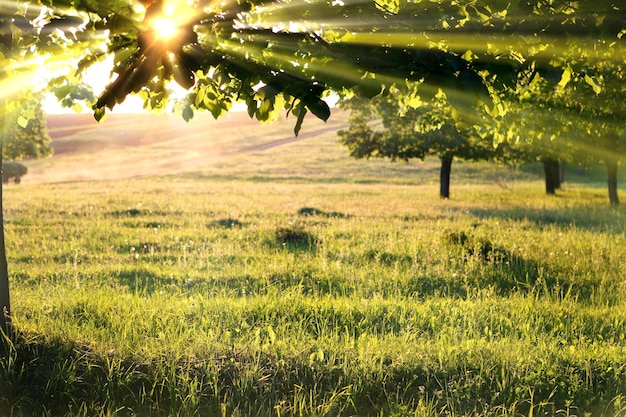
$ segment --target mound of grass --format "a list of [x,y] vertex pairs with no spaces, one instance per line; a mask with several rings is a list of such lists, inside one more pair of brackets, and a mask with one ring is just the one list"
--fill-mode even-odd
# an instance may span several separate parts
[[275,233],[275,240],[276,244],[281,245],[290,249],[300,249],[305,250],[314,248],[317,241],[314,235],[306,230],[304,225],[300,223],[293,223],[287,226],[277,227]]
[[237,219],[236,219],[228,217],[226,218],[219,219],[213,221],[208,224],[208,227],[220,227],[229,229],[237,227],[242,227],[243,223]]
[[350,216],[346,214],[334,211],[328,212],[312,207],[303,207],[298,210],[298,215],[303,216],[318,216],[336,218],[349,218]]

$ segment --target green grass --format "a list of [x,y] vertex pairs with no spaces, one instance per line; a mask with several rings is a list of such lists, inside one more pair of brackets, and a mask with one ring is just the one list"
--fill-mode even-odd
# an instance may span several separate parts
[[330,137],[306,148],[306,142],[215,163],[201,172],[126,181],[9,186],[5,193],[6,229],[16,336],[0,363],[0,415],[30,416],[437,416],[626,415],[626,209],[609,207],[605,190],[573,177],[556,199],[544,196],[542,184],[531,173],[484,164],[459,163],[453,177],[452,201],[437,199],[436,162],[391,165],[383,161],[348,161]]

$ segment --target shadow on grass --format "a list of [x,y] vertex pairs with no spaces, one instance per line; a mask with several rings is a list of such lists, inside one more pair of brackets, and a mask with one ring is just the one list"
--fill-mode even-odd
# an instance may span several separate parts
[[172,277],[163,276],[163,274],[145,267],[137,266],[131,266],[121,270],[117,274],[117,280],[120,285],[128,287],[132,293],[138,293],[147,295],[151,295],[161,289],[176,282]]
[[[498,295],[504,296],[512,292],[519,292],[527,294],[542,294],[554,297],[570,297],[581,301],[588,300],[600,292],[602,283],[588,282],[577,282],[576,277],[545,264],[524,258],[503,247],[496,245],[488,239],[475,236],[471,233],[463,230],[452,230],[442,235],[442,244],[448,246],[451,254],[451,259],[458,263],[458,269],[462,272],[453,276],[439,276],[426,271],[410,279],[407,285],[405,295],[423,297],[427,296],[466,297],[471,295],[476,291],[491,289]],[[606,301],[612,302],[605,288]]]
[[[479,354],[481,360],[477,362],[477,355],[459,355],[436,366],[424,360],[406,361],[384,353],[373,366],[340,355],[330,360],[313,348],[280,357],[271,351],[259,352],[225,350],[215,351],[203,358],[173,358],[169,353],[158,359],[149,359],[116,352],[98,351],[78,342],[17,333],[11,343],[5,340],[4,350],[0,347],[0,414],[8,416],[108,416],[275,415],[277,407],[295,408],[301,400],[309,401],[307,409],[325,409],[324,415],[382,415],[381,410],[390,410],[430,398],[431,415],[444,415],[451,405],[461,414],[469,414],[490,402],[493,411],[514,408],[520,415],[543,414],[579,405],[590,414],[605,416],[612,399],[623,399],[624,381],[620,371],[605,372],[610,360],[589,361],[584,371],[566,355],[554,354],[552,367],[519,368],[517,360],[503,361],[497,356]],[[538,404],[546,402],[545,408],[536,408],[526,399],[529,391]],[[587,383],[571,384],[581,380],[581,373],[586,373]],[[410,415],[390,413],[384,415]]]
[[[62,416],[69,415],[100,416],[175,415],[175,410],[183,408],[184,388],[177,386],[174,380],[168,381],[168,373],[182,376],[190,374],[193,379],[194,369],[184,363],[170,363],[120,355],[116,352],[96,351],[89,346],[76,341],[17,332],[11,341],[5,339],[0,347],[0,416],[34,416],[41,415]],[[198,408],[208,413],[218,410],[218,398],[213,402],[207,401]]]
[[599,231],[617,234],[626,233],[626,209],[623,207],[607,207],[596,208],[598,207],[582,207],[551,209],[535,209],[521,208],[498,210],[475,208],[469,210],[470,214],[481,219],[489,219],[496,218],[509,221],[514,221],[519,222],[528,221],[535,227],[542,229],[549,226],[556,226],[560,228],[575,228],[593,231]]
[[135,217],[147,215],[152,213],[148,210],[143,210],[132,208],[133,209],[120,210],[116,210],[109,213],[111,216],[118,217]]
[[149,209],[144,209],[130,208],[123,210],[116,210],[108,212],[107,215],[112,217],[121,218],[135,218],[147,216],[156,216],[165,218],[166,217],[174,215],[181,214],[181,211],[170,212],[160,211],[156,211]]

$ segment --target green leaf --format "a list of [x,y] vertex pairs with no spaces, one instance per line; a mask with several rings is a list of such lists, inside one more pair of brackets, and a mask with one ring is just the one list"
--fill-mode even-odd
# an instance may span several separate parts
[[97,122],[98,122],[102,121],[105,117],[106,115],[106,111],[104,107],[100,107],[102,108],[98,108],[94,109],[94,117]]
[[59,100],[66,97],[67,96],[71,93],[72,87],[73,86],[68,85],[64,85],[60,87],[55,89],[54,92],[55,97]]
[[270,116],[270,114],[273,110],[274,106],[273,100],[265,99],[261,102],[261,105],[257,108],[256,115],[257,120],[261,121],[265,121],[269,120]]
[[215,119],[218,119],[225,111],[225,109],[219,104],[221,103],[214,102],[209,108],[210,111],[212,115]]
[[18,125],[23,128],[26,128],[28,125],[29,120],[27,117],[23,116],[19,116],[17,120]]
[[185,121],[188,122],[194,117],[194,113],[191,107],[187,105],[187,106],[184,107],[182,111],[182,116]]
[[270,85],[266,85],[258,90],[258,94],[264,101],[274,99],[274,98],[280,91],[276,88]]
[[194,102],[196,106],[198,106],[203,103],[206,93],[206,86],[202,86],[198,88],[197,91]]
[[559,87],[564,87],[568,84],[571,79],[571,75],[572,73],[570,68],[566,68],[563,72],[561,76],[561,79],[558,84]]
[[307,111],[306,107],[303,106],[302,102],[297,106],[298,108],[298,112],[297,116],[298,116],[296,124],[294,128],[295,137],[296,135],[297,137],[301,129],[304,120],[305,114],[306,116]]
[[174,79],[183,89],[189,90],[195,83],[195,76],[192,70],[188,67],[182,63],[176,60],[173,65],[173,71]]
[[71,109],[77,113],[81,113],[83,109],[83,106],[79,103],[74,103],[71,107]]
[[596,77],[592,77],[586,74],[584,78],[586,83],[592,87],[594,92],[598,95],[602,90],[601,84],[598,81]]
[[253,118],[257,110],[258,106],[257,101],[253,99],[249,99],[247,102],[247,111],[250,118]]
[[311,102],[307,102],[306,106],[315,116],[324,121],[327,121],[331,114],[331,110],[325,101],[320,99]]

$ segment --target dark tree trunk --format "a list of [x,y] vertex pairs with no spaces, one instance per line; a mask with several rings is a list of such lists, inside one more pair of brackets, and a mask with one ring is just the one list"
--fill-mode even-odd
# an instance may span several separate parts
[[560,169],[560,165],[559,161],[555,159],[552,163],[553,164],[552,169],[552,174],[554,177],[555,188],[558,190],[562,189],[561,188],[561,180]]
[[619,201],[617,184],[618,164],[620,155],[619,154],[617,146],[619,138],[616,133],[612,133],[606,136],[606,143],[604,151],[606,152],[605,163],[607,167],[608,181],[608,189],[610,204],[615,206],[619,205]]
[[[7,260],[6,255],[4,233],[3,199],[3,186],[0,182],[0,329],[5,335],[10,336],[11,334],[11,325],[9,287],[9,282]],[[2,159],[3,154],[2,150],[2,146],[0,143],[0,162]]]
[[547,158],[542,161],[543,163],[545,178],[546,193],[549,195],[556,195],[556,189],[560,189],[560,181],[559,164],[557,159]]
[[612,205],[619,205],[618,189],[617,185],[618,183],[617,179],[618,173],[618,158],[607,158],[606,162],[608,177],[608,188],[610,203]]
[[440,198],[445,199],[449,199],[450,189],[450,183],[451,169],[453,157],[452,155],[446,155],[441,158],[442,164],[441,163],[440,179]]

